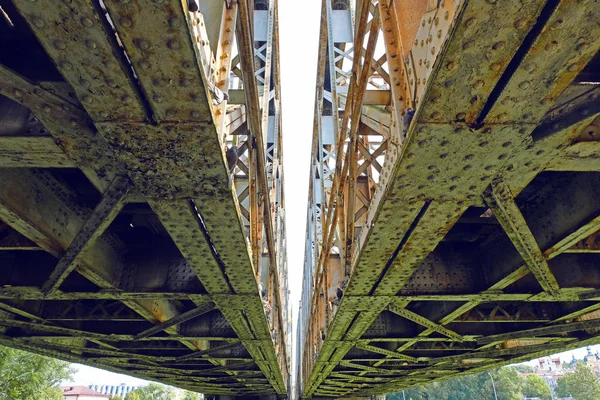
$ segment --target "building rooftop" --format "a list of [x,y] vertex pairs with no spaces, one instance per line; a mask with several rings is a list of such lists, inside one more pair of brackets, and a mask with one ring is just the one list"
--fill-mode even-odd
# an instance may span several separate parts
[[78,395],[95,396],[99,398],[109,398],[109,396],[98,392],[84,386],[65,386],[60,388],[65,396],[70,395]]

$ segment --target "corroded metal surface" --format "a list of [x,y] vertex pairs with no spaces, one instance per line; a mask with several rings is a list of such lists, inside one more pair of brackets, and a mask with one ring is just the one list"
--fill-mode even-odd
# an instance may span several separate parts
[[[367,27],[359,26],[365,12],[380,20],[387,54],[374,56],[389,73],[389,86],[379,84],[370,76],[368,90],[390,91],[391,104],[382,104],[376,112],[351,90],[361,85],[361,72],[375,61],[367,60],[354,66],[349,90],[341,77],[333,89],[318,79],[315,120],[323,120],[321,113],[332,102],[323,92],[337,93],[341,109],[362,110],[361,121],[349,119],[332,133],[323,125],[315,125],[313,156],[319,162],[323,140],[333,135],[338,151],[334,163],[322,163],[335,175],[313,175],[309,198],[308,251],[305,261],[305,294],[301,302],[298,392],[303,397],[357,397],[386,392],[521,361],[544,354],[600,342],[597,332],[597,269],[598,195],[595,189],[600,161],[597,156],[598,74],[590,74],[600,47],[599,4],[594,1],[503,2],[476,0],[424,2],[378,0],[356,8],[355,43],[366,43]],[[360,139],[388,141],[386,151],[352,154],[354,137],[345,133],[348,120]],[[355,235],[346,223],[352,203],[367,207],[359,214]],[[320,184],[342,193],[332,202],[313,197]],[[356,182],[369,181],[374,168],[378,173],[367,197]],[[332,65],[326,54],[320,52],[320,63]],[[338,259],[351,259],[350,268],[343,268]],[[445,346],[453,349],[453,354],[444,353]]]
[[[42,3],[16,0],[1,6],[8,18],[0,28],[10,44],[23,50],[5,55],[0,66],[0,264],[0,343],[216,395],[286,395],[289,376],[287,288],[279,84],[277,18],[271,18],[266,48],[263,37],[252,40],[253,2],[235,3],[200,0],[199,11],[189,10],[187,1],[78,1]],[[255,75],[254,56],[264,60],[268,56],[270,89],[259,99],[260,72]],[[228,105],[227,93],[231,87],[247,98],[243,105]],[[249,195],[241,196],[250,181],[254,182]],[[228,163],[232,150],[238,156],[233,166]],[[276,1],[271,2],[271,16],[276,14]]]

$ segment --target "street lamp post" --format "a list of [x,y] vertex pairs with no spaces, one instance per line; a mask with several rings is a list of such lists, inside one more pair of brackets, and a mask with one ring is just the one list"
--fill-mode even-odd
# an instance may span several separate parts
[[495,386],[494,380],[490,372],[489,371],[487,372],[491,379],[492,384],[493,388],[494,396],[495,400],[498,400]]

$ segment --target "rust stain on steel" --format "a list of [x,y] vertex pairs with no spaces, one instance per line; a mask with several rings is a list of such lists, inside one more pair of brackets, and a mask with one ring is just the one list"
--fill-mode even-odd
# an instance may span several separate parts
[[106,3],[109,12],[115,23],[115,27],[129,57],[156,120],[203,121],[212,121],[211,104],[210,95],[206,88],[206,79],[202,71],[196,40],[192,35],[189,25],[196,24],[195,17],[184,8],[181,1],[169,0],[158,3],[143,4],[136,2],[126,2],[110,1]]
[[113,33],[97,14],[91,2],[83,0],[75,0],[68,3],[33,3],[25,0],[15,2],[19,11],[26,20],[30,21],[30,25],[46,51],[51,57],[60,72],[74,89],[83,106],[94,120],[144,120],[146,116],[131,78],[131,69],[125,58],[116,51],[117,43]]
[[[524,123],[536,123],[552,108],[554,103],[577,75],[600,49],[600,44],[597,39],[600,35],[600,27],[597,22],[600,18],[600,7],[592,5],[585,6],[574,0],[559,2],[532,45],[523,58],[521,65],[510,77],[508,84],[494,105],[486,121],[492,122],[518,121]],[[528,96],[522,95],[525,90]]]
[[464,121],[470,124],[474,123],[494,87],[542,9],[544,1],[536,0],[524,4],[516,1],[500,2],[478,1],[464,1],[459,4],[454,21],[446,41],[434,65],[429,85],[424,97],[422,106],[415,117],[422,121],[441,122]]

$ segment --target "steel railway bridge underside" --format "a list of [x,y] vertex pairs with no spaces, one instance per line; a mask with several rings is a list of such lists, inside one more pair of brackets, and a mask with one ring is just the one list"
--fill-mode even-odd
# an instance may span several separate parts
[[596,1],[397,0],[323,1],[303,286],[297,333],[297,396],[307,397],[361,397],[386,393],[600,342],[600,59],[600,3]]
[[0,177],[0,344],[161,382],[215,396],[285,396],[288,391],[290,318],[288,314],[278,52],[277,1],[71,0],[2,0],[0,20]]

